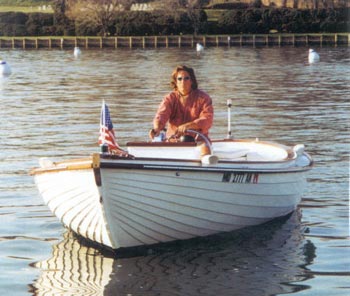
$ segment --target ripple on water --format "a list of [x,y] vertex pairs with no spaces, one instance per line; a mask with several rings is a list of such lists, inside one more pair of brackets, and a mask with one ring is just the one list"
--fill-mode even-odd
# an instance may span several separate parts
[[[55,291],[65,293],[71,290],[84,292],[84,296],[103,290],[104,295],[114,295],[117,290],[122,294],[209,295],[228,295],[237,290],[242,295],[267,295],[289,293],[304,295],[344,295],[349,270],[346,260],[349,256],[348,225],[349,143],[349,87],[350,67],[349,48],[318,48],[322,62],[312,66],[307,65],[307,49],[302,47],[246,48],[208,48],[200,57],[192,49],[100,50],[86,50],[80,60],[75,60],[70,51],[58,50],[25,51],[21,50],[1,51],[1,55],[11,62],[13,73],[8,79],[0,79],[1,154],[0,163],[0,263],[2,270],[0,277],[0,295],[13,291],[13,295]],[[109,105],[119,144],[123,146],[128,141],[146,139],[153,115],[161,99],[169,90],[170,73],[176,64],[187,63],[195,68],[200,87],[211,94],[216,112],[212,132],[217,138],[226,137],[227,129],[226,99],[232,99],[232,131],[236,138],[257,138],[281,142],[292,145],[303,143],[315,161],[315,168],[310,172],[308,186],[300,206],[302,216],[292,215],[289,220],[225,236],[180,243],[128,257],[113,257],[64,234],[65,230],[43,203],[28,172],[43,157],[63,158],[84,156],[98,150],[97,143],[101,102],[104,98]]]

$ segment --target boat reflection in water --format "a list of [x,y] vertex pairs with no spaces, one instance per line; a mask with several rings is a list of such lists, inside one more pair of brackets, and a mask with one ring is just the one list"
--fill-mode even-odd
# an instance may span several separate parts
[[296,211],[289,216],[266,224],[224,234],[190,240],[164,244],[154,247],[139,247],[124,253],[108,253],[104,250],[98,249],[77,238],[69,230],[65,235],[64,240],[54,247],[52,258],[35,264],[36,267],[42,269],[42,273],[32,286],[33,295],[176,295],[232,295],[233,291],[237,295],[270,295],[284,293],[290,293],[309,288],[299,283],[313,276],[306,268],[312,262],[315,255],[315,247],[310,241],[306,241],[303,236],[303,230],[300,223],[300,212]]
[[42,270],[42,274],[33,285],[33,295],[103,295],[104,288],[110,280],[110,276],[112,272],[114,259],[110,257],[104,256],[96,249],[92,247],[85,246],[79,242],[71,231],[67,231],[64,235],[64,240],[53,247],[52,256],[50,259],[35,263],[34,266]]

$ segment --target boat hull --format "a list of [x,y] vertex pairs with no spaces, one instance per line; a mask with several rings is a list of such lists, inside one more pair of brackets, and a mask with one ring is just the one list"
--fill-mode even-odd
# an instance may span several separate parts
[[210,235],[221,232],[231,231],[245,227],[260,224],[294,211],[301,198],[305,185],[305,172],[272,173],[217,170],[213,172],[192,170],[178,167],[173,169],[141,168],[105,168],[101,166],[102,198],[111,239],[116,247],[127,247],[153,244]]
[[112,243],[110,239],[100,200],[101,200],[98,186],[96,184],[93,168],[88,169],[66,170],[51,171],[47,173],[40,173],[35,175],[35,181],[39,191],[44,201],[52,212],[65,226],[81,236],[90,240],[108,247],[112,247]]
[[133,143],[128,146],[136,155],[131,155],[124,151],[122,154],[94,153],[91,158],[53,163],[43,160],[40,167],[32,171],[39,191],[48,206],[64,225],[79,235],[99,244],[115,249],[149,245],[210,235],[260,224],[288,214],[295,210],[301,199],[306,183],[306,174],[313,164],[311,157],[304,151],[304,146],[296,146],[292,149],[280,145],[251,141],[223,141],[214,142],[211,152],[217,154],[202,155],[202,146],[194,143]]

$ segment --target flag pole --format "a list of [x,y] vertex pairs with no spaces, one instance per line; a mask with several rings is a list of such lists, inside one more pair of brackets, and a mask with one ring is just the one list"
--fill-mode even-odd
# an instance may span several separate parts
[[228,99],[227,102],[228,112],[227,116],[228,122],[228,130],[227,137],[228,139],[232,139],[231,128],[231,113],[232,99]]
[[[100,122],[100,130],[105,129],[104,123],[105,121],[106,116],[105,107],[105,102],[103,98],[102,103],[101,111]],[[100,146],[101,152],[104,153],[108,152],[108,145],[106,145],[106,134],[107,133],[103,132],[103,140],[101,145]]]

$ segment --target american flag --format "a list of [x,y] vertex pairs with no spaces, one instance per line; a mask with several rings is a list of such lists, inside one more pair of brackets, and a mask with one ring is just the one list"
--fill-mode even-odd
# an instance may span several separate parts
[[110,150],[121,149],[116,142],[115,137],[115,133],[113,127],[112,121],[110,115],[109,109],[107,105],[103,100],[101,111],[100,128],[100,132],[99,139],[98,141],[99,145],[108,144],[108,148],[109,152]]

